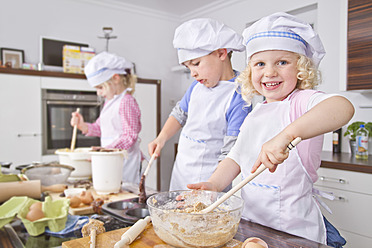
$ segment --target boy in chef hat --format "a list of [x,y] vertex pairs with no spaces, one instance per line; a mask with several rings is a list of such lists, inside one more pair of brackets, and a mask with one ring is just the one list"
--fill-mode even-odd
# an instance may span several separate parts
[[245,103],[236,90],[235,78],[239,72],[233,70],[230,59],[232,51],[240,52],[244,50],[242,43],[242,37],[230,28],[216,20],[205,18],[200,18],[185,22],[176,29],[173,42],[178,54],[179,63],[187,67],[190,71],[191,76],[195,79],[181,100],[174,108],[158,137],[148,145],[150,155],[156,153],[158,157],[166,142],[182,128],[178,146],[178,151],[171,178],[170,190],[177,190],[186,189],[186,184],[208,179],[216,168],[218,163],[222,160],[235,142],[241,124],[252,107],[244,107]]
[[137,78],[132,72],[133,64],[120,56],[106,52],[102,52],[91,59],[85,67],[85,74],[89,84],[97,90],[97,95],[105,98],[105,103],[98,119],[93,123],[84,122],[84,118],[81,114],[76,112],[72,113],[71,126],[77,125],[77,127],[84,134],[88,136],[99,136],[101,139],[101,146],[107,148],[113,148],[124,149],[128,151],[128,158],[124,160],[124,166],[122,180],[125,182],[139,183],[142,156],[139,146],[139,140],[138,136],[141,130],[141,121],[140,123],[141,113],[139,107],[134,97],[132,96]]
[[[267,100],[258,104],[245,120],[237,140],[226,159],[222,161],[214,174],[205,182],[187,186],[192,189],[203,189],[221,191],[241,172],[244,179],[261,164],[270,169],[263,172],[252,181],[242,188],[242,196],[245,202],[242,218],[286,232],[335,247],[340,247],[346,242],[323,216],[313,195],[313,184],[318,178],[316,170],[320,167],[323,138],[323,134],[337,129],[348,123],[354,113],[353,105],[343,96],[326,94],[313,89],[318,79],[318,66],[325,53],[321,40],[310,25],[287,13],[275,13],[258,21],[243,31],[243,36],[247,54],[247,67],[237,79],[244,99],[248,102],[254,94],[262,95]],[[285,151],[287,147],[297,136],[303,140],[287,154]]]

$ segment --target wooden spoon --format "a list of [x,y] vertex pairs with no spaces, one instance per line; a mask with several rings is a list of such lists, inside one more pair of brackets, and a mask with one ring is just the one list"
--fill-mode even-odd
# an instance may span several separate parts
[[156,158],[156,154],[154,153],[151,157],[146,169],[143,175],[146,176],[147,176],[148,173],[152,164]]
[[53,184],[55,185],[45,186],[41,185],[41,192],[49,191],[51,192],[58,193],[62,192],[69,187],[67,186],[69,185],[63,184]]
[[141,179],[139,185],[139,193],[140,191],[139,198],[139,203],[145,203],[147,196],[146,197],[145,186],[145,179],[147,175],[152,164],[156,158],[156,154],[154,153],[151,157],[146,169],[144,173],[141,177]]
[[[73,151],[74,151],[76,142],[77,130],[77,125],[74,125],[73,129],[73,133],[71,143],[70,150]],[[80,112],[80,108],[77,108],[76,111],[78,113]]]
[[[231,196],[236,192],[257,176],[263,172],[266,168],[262,163],[257,170],[253,173],[248,176],[238,184],[235,186],[220,198],[212,204],[206,208],[200,211],[200,213],[208,213],[212,211]],[[290,152],[288,151],[292,149],[302,140],[300,139],[302,138],[298,137],[292,141],[287,147],[285,152]]]

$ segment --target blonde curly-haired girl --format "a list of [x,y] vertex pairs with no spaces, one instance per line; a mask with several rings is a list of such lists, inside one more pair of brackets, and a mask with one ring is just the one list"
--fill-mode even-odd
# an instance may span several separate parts
[[[345,242],[334,227],[323,217],[313,193],[313,184],[318,178],[317,171],[321,162],[320,158],[323,141],[323,134],[340,128],[352,118],[354,111],[352,104],[344,97],[333,94],[327,94],[313,89],[319,81],[318,65],[325,54],[321,41],[310,25],[286,13],[276,13],[260,20],[245,30],[243,34],[247,55],[247,67],[236,80],[241,86],[242,98],[249,104],[253,95],[258,94],[265,97],[265,102],[257,104],[241,126],[238,138],[234,146],[207,182],[189,185],[193,189],[204,189],[220,191],[241,172],[243,179],[259,168],[269,168],[241,189],[244,202],[243,218],[276,229],[321,243],[341,247]],[[299,136],[303,141],[293,149],[292,141]],[[292,149],[289,153],[285,151],[287,146]]]

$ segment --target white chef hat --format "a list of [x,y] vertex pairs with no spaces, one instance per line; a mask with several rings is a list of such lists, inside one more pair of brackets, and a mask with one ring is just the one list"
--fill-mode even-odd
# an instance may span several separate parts
[[247,58],[247,62],[249,62],[251,56],[255,53],[268,50],[283,50],[290,51],[305,55],[313,60],[314,64],[318,66],[325,53],[322,43],[318,35],[314,31],[312,27],[307,23],[289,14],[282,12],[278,12],[263,18],[253,24],[243,31],[244,45],[246,45]]
[[225,48],[229,51],[243,51],[244,47],[242,44],[242,36],[227,26],[213,19],[207,18],[198,18],[186,22],[182,24],[176,29],[173,42],[174,47],[177,48],[178,52],[179,63],[181,64],[186,61],[207,55],[216,50],[221,48]]
[[127,74],[126,69],[133,69],[133,64],[122,57],[117,56],[117,55],[106,52],[102,52],[90,59],[84,70],[85,74],[90,85],[93,87],[97,86],[107,81],[115,74]]

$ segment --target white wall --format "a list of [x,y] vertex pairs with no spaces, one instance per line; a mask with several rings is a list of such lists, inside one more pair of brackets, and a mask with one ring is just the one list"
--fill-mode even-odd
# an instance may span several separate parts
[[[109,43],[109,51],[122,56],[136,64],[137,74],[142,78],[160,79],[162,83],[162,125],[172,109],[167,99],[171,98],[177,99],[182,97],[175,82],[179,75],[170,71],[171,67],[177,64],[177,54],[172,44],[173,32],[180,22],[152,13],[143,13],[138,10],[134,11],[128,10],[121,6],[100,5],[98,1],[94,1],[76,0],[18,0],[12,1],[0,0],[1,11],[0,18],[0,47],[5,47],[24,50],[26,63],[39,63],[40,36],[54,37],[64,40],[84,42],[89,44],[99,52],[105,50],[106,40],[97,38],[103,35],[102,27],[113,27],[113,35],[117,35],[118,39],[111,39]],[[173,144],[178,138],[173,138],[165,148],[162,157],[164,178],[162,183],[167,188],[170,175],[170,169],[173,163]]]
[[[155,13],[146,13],[139,10],[130,10],[123,6],[112,6],[104,4],[97,0],[16,0],[12,1],[0,0],[1,11],[0,20],[0,47],[7,47],[24,50],[26,62],[31,63],[39,63],[39,47],[40,35],[74,41],[87,42],[99,52],[105,49],[105,40],[96,38],[103,35],[102,27],[108,26],[114,29],[113,35],[117,35],[118,39],[110,40],[109,50],[127,58],[136,64],[137,73],[140,77],[162,79],[162,126],[166,120],[171,110],[170,100],[179,100],[190,83],[192,79],[184,74],[177,72],[171,72],[170,68],[178,64],[176,52],[172,45],[172,41],[175,28],[184,20],[176,20],[166,16]],[[189,14],[183,19],[189,19],[197,17],[211,17],[219,20],[241,33],[246,24],[277,11],[291,11],[308,5],[317,4],[317,14],[318,32],[324,44],[327,54],[321,64],[323,83],[320,89],[328,93],[339,93],[351,100],[357,110],[353,120],[371,121],[372,109],[358,107],[367,105],[372,106],[372,93],[356,93],[346,92],[339,90],[345,88],[346,76],[346,36],[347,0],[267,0],[264,5],[256,1],[244,0],[231,0],[223,2],[218,1],[219,5],[212,8],[199,10]],[[162,190],[167,190],[174,156],[173,145],[177,141],[178,135],[168,142],[162,153]],[[235,69],[241,70],[245,67],[244,53],[236,53],[233,57],[233,64]],[[331,135],[326,135],[324,150],[331,150]],[[344,139],[342,150],[348,153],[349,149]]]

